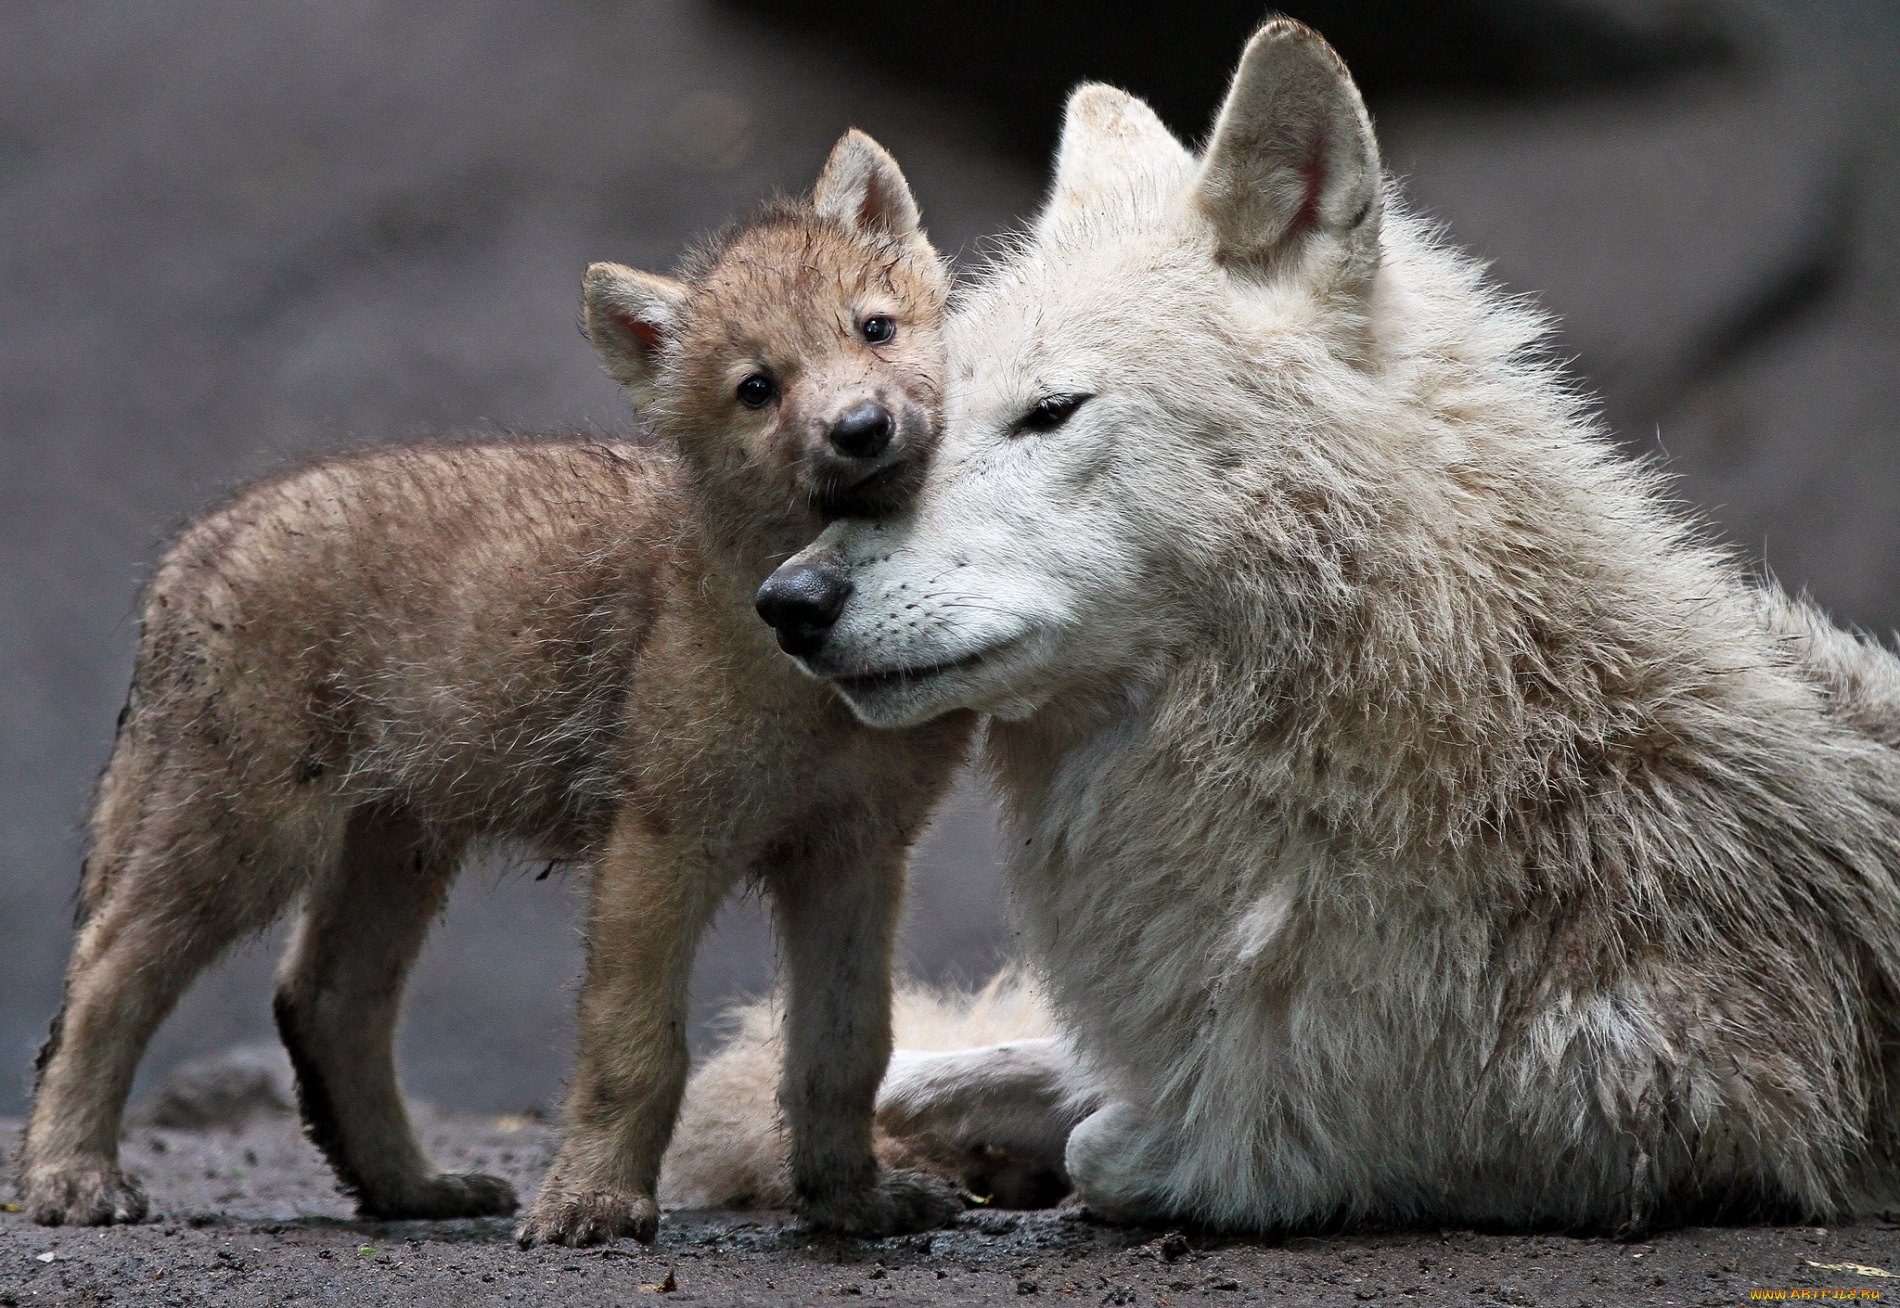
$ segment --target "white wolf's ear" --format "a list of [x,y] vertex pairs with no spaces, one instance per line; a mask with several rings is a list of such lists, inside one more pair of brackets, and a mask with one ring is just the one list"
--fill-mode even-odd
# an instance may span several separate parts
[[1133,182],[1160,183],[1163,188],[1176,174],[1192,166],[1192,156],[1143,100],[1105,84],[1085,82],[1070,95],[1066,107],[1051,196],[1037,223],[1046,230],[1074,212],[1086,211],[1106,194],[1131,191]]
[[902,237],[917,233],[921,213],[907,182],[892,156],[864,132],[851,128],[834,146],[815,185],[813,199],[816,212],[839,221],[854,232],[877,228],[890,235]]
[[656,377],[661,353],[681,332],[689,292],[684,285],[666,277],[638,271],[616,263],[600,262],[588,267],[583,282],[584,311],[587,333],[610,376],[630,390],[637,407],[645,405]]
[[1264,25],[1248,43],[1203,158],[1194,198],[1215,229],[1221,261],[1265,276],[1299,259],[1307,250],[1326,246],[1336,272],[1364,281],[1377,269],[1381,192],[1379,153],[1362,99],[1341,59],[1318,34],[1298,22],[1281,18]]

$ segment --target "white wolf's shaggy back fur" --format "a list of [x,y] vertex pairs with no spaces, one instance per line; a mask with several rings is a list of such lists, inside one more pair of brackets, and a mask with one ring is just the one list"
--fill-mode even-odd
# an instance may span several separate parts
[[1089,87],[1072,99],[1054,198],[1033,236],[960,305],[951,324],[950,430],[915,507],[892,522],[836,525],[802,558],[848,570],[854,594],[810,668],[833,679],[865,720],[893,726],[963,706],[993,713],[987,749],[1012,834],[1009,885],[1050,998],[1099,1107],[1068,1139],[1067,1162],[1081,1195],[1103,1211],[1261,1228],[1353,1219],[1625,1228],[1713,1215],[1841,1215],[1899,1200],[1893,1091],[1900,1047],[1900,663],[1748,579],[1696,536],[1653,478],[1615,453],[1541,349],[1542,322],[1380,197],[1376,149],[1350,83],[1317,37],[1281,23],[1255,37],[1206,157],[1191,158],[1137,100]]

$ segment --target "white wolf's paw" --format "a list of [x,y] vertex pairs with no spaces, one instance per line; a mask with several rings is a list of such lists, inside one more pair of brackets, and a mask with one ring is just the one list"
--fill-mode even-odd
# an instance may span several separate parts
[[519,1206],[513,1186],[503,1178],[477,1173],[443,1173],[430,1178],[424,1183],[396,1198],[380,1201],[366,1197],[358,1204],[363,1217],[387,1220],[438,1220],[511,1215]]
[[656,1236],[660,1211],[653,1196],[621,1189],[581,1193],[544,1187],[515,1231],[516,1241],[523,1248],[552,1243],[578,1247],[609,1242],[628,1235],[643,1243],[652,1243]]
[[965,1190],[996,1208],[1014,1210],[1034,1210],[1055,1207],[1072,1191],[1071,1182],[1059,1162],[1053,1163],[1036,1153],[989,1145],[966,1150],[955,1168]]
[[106,1165],[37,1173],[24,1182],[24,1205],[34,1222],[44,1225],[100,1225],[141,1222],[148,1213],[148,1200],[137,1181],[116,1166]]
[[1135,1224],[1166,1219],[1171,1211],[1155,1197],[1160,1191],[1165,1161],[1155,1153],[1158,1133],[1144,1113],[1128,1102],[1111,1102],[1078,1124],[1068,1137],[1065,1166],[1077,1197],[1095,1216],[1112,1223]]
[[955,1184],[933,1172],[905,1169],[882,1170],[875,1185],[846,1193],[832,1200],[808,1202],[804,1207],[804,1219],[814,1229],[874,1238],[931,1230],[946,1225],[965,1210],[961,1192]]

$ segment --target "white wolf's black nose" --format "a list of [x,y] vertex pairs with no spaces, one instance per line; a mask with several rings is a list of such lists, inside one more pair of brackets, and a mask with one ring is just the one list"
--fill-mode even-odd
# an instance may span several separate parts
[[774,628],[780,647],[788,654],[801,657],[813,654],[822,646],[829,630],[838,618],[852,590],[852,582],[840,567],[822,562],[784,564],[767,579],[758,592],[754,606],[764,621]]
[[891,416],[883,406],[874,402],[866,402],[849,411],[838,420],[828,434],[829,442],[842,454],[851,458],[873,458],[883,452],[890,442],[894,428]]

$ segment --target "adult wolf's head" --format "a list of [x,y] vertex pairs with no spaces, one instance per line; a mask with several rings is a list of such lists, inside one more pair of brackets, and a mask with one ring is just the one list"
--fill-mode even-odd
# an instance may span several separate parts
[[1380,257],[1381,181],[1376,147],[1360,97],[1336,55],[1299,23],[1274,21],[1249,42],[1205,154],[1195,159],[1139,100],[1104,86],[1082,86],[1069,102],[1051,200],[1024,245],[960,302],[947,329],[951,361],[946,437],[914,506],[890,521],[841,523],[767,581],[760,604],[787,649],[837,686],[865,721],[901,725],[959,706],[1021,717],[1060,694],[1068,704],[1129,693],[1147,666],[1206,622],[1208,586],[1219,586],[1242,531],[1255,557],[1326,495],[1332,466],[1301,466],[1314,432],[1363,388]]
[[625,386],[657,428],[677,441],[724,524],[738,527],[751,520],[765,540],[801,546],[832,518],[892,512],[913,494],[939,431],[943,364],[942,316],[948,285],[942,265],[920,227],[918,206],[894,160],[868,136],[852,130],[833,149],[809,202],[779,202],[721,234],[689,262],[679,281],[605,262],[590,266],[583,284],[587,331],[611,375]]

